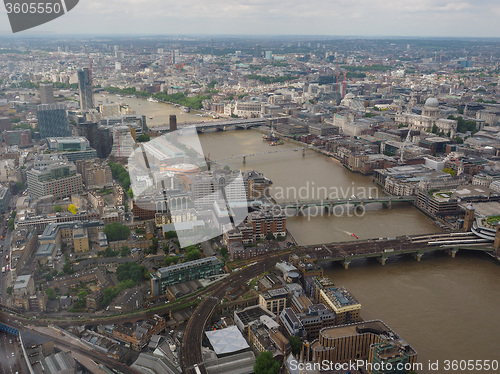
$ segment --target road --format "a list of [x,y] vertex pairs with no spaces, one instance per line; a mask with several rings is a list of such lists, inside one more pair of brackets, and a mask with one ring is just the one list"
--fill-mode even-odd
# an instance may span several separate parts
[[[6,299],[6,289],[12,282],[11,262],[10,243],[11,233],[6,231],[4,228],[4,224],[0,222],[0,234],[5,231],[5,235],[4,239],[0,240],[0,269],[9,266],[9,271],[0,274],[0,304],[4,304]],[[7,262],[6,258],[7,254],[9,256]]]
[[8,334],[4,332],[0,332],[0,374],[14,374],[19,372],[22,373],[26,372],[27,367],[26,367],[20,346],[17,337]]
[[207,373],[205,368],[202,364],[201,344],[202,340],[202,336],[206,325],[211,316],[214,309],[219,303],[224,296],[229,286],[234,287],[246,283],[253,278],[265,271],[266,268],[270,269],[274,266],[276,262],[286,258],[289,256],[290,251],[281,251],[267,254],[258,258],[258,262],[253,258],[254,262],[246,261],[247,265],[236,271],[222,281],[218,283],[216,287],[211,290],[198,306],[189,320],[183,337],[181,353],[181,362],[184,374],[195,374],[194,364],[199,365],[200,373]]
[[[44,332],[26,327],[19,326],[15,326],[15,324],[10,324],[19,329],[22,335],[22,332],[27,330],[33,334],[39,335],[54,341],[55,345],[59,347],[64,347],[65,351],[75,352],[97,362],[118,370],[124,374],[142,374],[137,371],[114,359],[107,356],[106,354],[93,350],[79,342],[77,343],[65,336],[61,336],[55,331],[51,332],[49,329]],[[15,372],[6,371],[5,374],[15,374]]]

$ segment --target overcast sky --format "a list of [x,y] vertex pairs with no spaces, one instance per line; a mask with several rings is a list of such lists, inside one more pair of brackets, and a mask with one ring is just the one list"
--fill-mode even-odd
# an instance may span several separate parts
[[[104,33],[125,34],[137,33],[154,34],[233,34],[304,35],[427,36],[500,37],[500,0],[353,0],[209,0],[80,0],[79,4],[69,13],[51,22],[31,30],[31,33]],[[10,32],[4,6],[0,6],[0,31]]]

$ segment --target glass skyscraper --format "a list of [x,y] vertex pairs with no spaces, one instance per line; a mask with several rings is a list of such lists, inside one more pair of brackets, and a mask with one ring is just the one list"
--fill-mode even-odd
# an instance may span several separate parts
[[80,109],[83,110],[91,109],[94,107],[92,87],[90,72],[89,68],[85,68],[78,71],[79,92],[80,100]]
[[71,129],[68,120],[65,104],[59,103],[55,103],[53,104],[42,104],[37,106],[37,111],[38,123],[40,131],[40,135],[42,139],[49,137],[68,137],[72,135]]

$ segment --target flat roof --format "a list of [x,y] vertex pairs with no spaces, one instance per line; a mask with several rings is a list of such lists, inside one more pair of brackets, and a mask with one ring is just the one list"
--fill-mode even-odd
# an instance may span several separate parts
[[236,352],[249,348],[248,344],[243,336],[236,326],[231,326],[224,329],[212,331],[207,331],[205,333],[211,344],[214,349],[215,353],[218,355]]
[[379,320],[374,320],[376,321],[371,321],[354,324],[338,326],[339,327],[329,327],[321,330],[320,333],[327,338],[333,339],[365,333],[369,331],[376,332],[379,334],[385,331],[391,331],[389,327]]

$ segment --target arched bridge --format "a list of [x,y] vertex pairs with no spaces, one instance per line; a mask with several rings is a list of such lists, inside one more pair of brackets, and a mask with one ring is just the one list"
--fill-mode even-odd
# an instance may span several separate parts
[[[267,118],[251,118],[249,119],[236,119],[220,121],[201,122],[197,123],[187,124],[179,126],[178,130],[182,130],[182,128],[189,128],[196,127],[197,133],[202,133],[208,130],[212,130],[223,131],[234,129],[248,129],[254,127],[266,126]],[[169,125],[165,125],[154,128],[155,131],[163,132],[170,131]]]
[[395,197],[391,196],[392,197],[374,197],[362,198],[354,197],[346,199],[333,199],[311,200],[310,201],[304,200],[298,200],[294,202],[283,202],[271,203],[258,200],[250,201],[249,204],[250,207],[267,207],[274,208],[279,207],[282,211],[295,210],[296,214],[299,215],[304,214],[304,210],[314,207],[320,207],[326,209],[330,212],[332,212],[335,206],[343,205],[346,206],[358,207],[370,204],[378,203],[391,208],[393,203],[407,203],[414,204],[416,198],[413,196],[399,196]]

